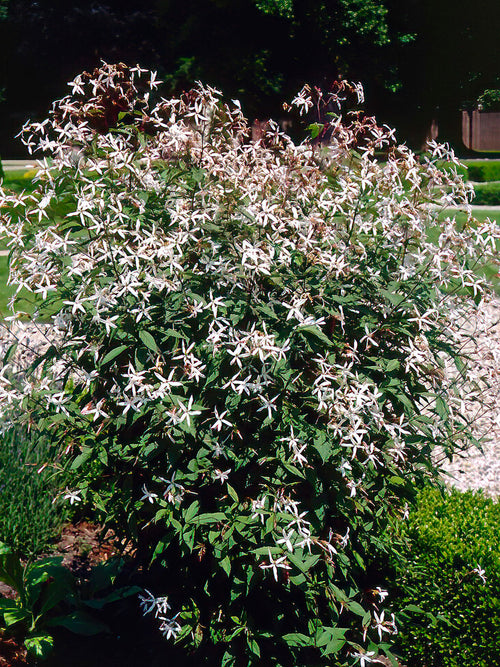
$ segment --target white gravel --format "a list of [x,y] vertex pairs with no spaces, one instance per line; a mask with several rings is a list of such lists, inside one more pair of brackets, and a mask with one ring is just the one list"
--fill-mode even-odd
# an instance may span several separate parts
[[467,333],[472,335],[467,347],[467,352],[475,369],[488,378],[488,386],[482,393],[480,400],[467,401],[467,409],[470,417],[474,418],[474,436],[485,439],[482,452],[475,447],[442,466],[448,482],[463,491],[468,489],[477,490],[481,489],[489,496],[500,497],[500,299],[496,298],[483,305],[476,316],[471,316],[466,324]]

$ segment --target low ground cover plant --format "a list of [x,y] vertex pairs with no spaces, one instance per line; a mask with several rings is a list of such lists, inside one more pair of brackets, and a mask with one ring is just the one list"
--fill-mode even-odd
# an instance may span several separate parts
[[36,169],[28,168],[12,170],[10,169],[0,175],[4,187],[19,193],[24,192],[30,192],[35,186],[33,179],[36,174]]
[[99,616],[112,605],[116,613],[116,603],[122,603],[125,598],[138,593],[137,587],[117,585],[117,580],[124,563],[118,558],[96,566],[88,572],[83,581],[75,576],[67,567],[63,566],[61,557],[42,558],[32,562],[26,562],[14,549],[0,542],[0,582],[8,585],[15,593],[15,597],[0,598],[0,626],[5,628],[24,644],[29,655],[38,663],[38,659],[45,659],[51,654],[54,646],[54,633],[62,628],[74,634],[88,637],[109,632],[109,627]]
[[406,622],[400,626],[399,645],[407,665],[442,665],[446,667],[461,667],[466,664],[486,667],[495,663],[498,647],[498,630],[500,623],[500,503],[479,493],[452,491],[444,492],[427,488],[420,494],[415,508],[410,514],[408,524],[400,523],[393,527],[397,538],[406,537],[408,541],[401,561],[396,562],[394,605],[404,608],[418,600],[422,611],[430,612],[430,617],[415,613],[408,614]]
[[367,665],[389,651],[397,626],[381,577],[370,568],[370,554],[392,550],[384,530],[390,517],[404,516],[417,488],[437,474],[430,453],[437,444],[448,454],[470,442],[469,423],[461,412],[460,391],[479,392],[476,376],[467,371],[456,323],[487,293],[487,283],[474,272],[478,264],[492,259],[499,234],[496,223],[444,220],[436,243],[428,241],[428,227],[436,225],[440,206],[468,206],[472,190],[454,170],[441,170],[442,159],[457,160],[446,148],[433,143],[420,163],[406,147],[396,145],[392,131],[342,104],[361,101],[361,87],[340,82],[327,94],[304,87],[291,104],[300,113],[317,110],[311,141],[297,145],[270,120],[260,140],[254,142],[238,102],[225,103],[217,90],[201,85],[177,99],[155,101],[156,75],[136,67],[105,65],[72,81],[72,95],[57,103],[49,120],[24,128],[27,147],[49,153],[54,161],[41,160],[33,195],[2,194],[4,232],[11,239],[11,281],[34,296],[38,318],[53,317],[47,345],[28,374],[1,373],[3,420],[23,424],[60,445],[60,459],[72,476],[68,498],[89,504],[135,554],[135,566],[149,578],[140,607],[166,638],[184,650],[188,665]]
[[[9,545],[27,558],[31,558],[37,554],[48,553],[61,531],[64,523],[69,519],[71,506],[62,500],[61,493],[64,480],[61,476],[54,477],[54,471],[45,465],[54,456],[54,446],[45,440],[38,439],[34,442],[29,435],[21,430],[13,429],[0,437],[0,468],[2,472],[2,482],[0,486],[0,541]],[[54,501],[60,496],[59,502]]]

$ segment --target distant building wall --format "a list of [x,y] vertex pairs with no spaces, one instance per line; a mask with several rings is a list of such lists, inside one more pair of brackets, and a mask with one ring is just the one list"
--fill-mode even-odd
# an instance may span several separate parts
[[482,112],[474,109],[474,111],[462,111],[462,140],[466,147],[471,150],[481,152],[500,152],[500,112]]

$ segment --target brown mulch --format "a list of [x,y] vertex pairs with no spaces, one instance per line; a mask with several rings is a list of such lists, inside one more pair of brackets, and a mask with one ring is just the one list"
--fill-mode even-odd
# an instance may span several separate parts
[[0,633],[0,667],[23,667],[27,665],[27,652],[24,646],[16,642],[15,639],[8,637],[4,637],[2,633]]
[[113,545],[114,536],[112,531],[104,531],[102,527],[86,521],[81,521],[76,524],[70,524],[64,527],[61,537],[52,555],[62,556],[64,565],[72,571],[90,567],[107,560],[118,552]]

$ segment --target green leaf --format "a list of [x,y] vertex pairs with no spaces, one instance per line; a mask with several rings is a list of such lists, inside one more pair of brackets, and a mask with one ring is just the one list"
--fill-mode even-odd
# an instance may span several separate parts
[[392,360],[389,360],[386,366],[386,372],[390,372],[399,368],[400,365],[399,360],[395,359],[390,359]]
[[16,610],[19,608],[18,602],[17,600],[13,600],[9,598],[0,598],[0,616],[3,614],[3,610],[7,611],[11,611]]
[[19,593],[23,590],[24,582],[23,583],[24,568],[16,552],[15,552],[8,546],[0,542],[0,580],[15,590]]
[[289,633],[283,636],[283,640],[290,646],[311,646],[313,642],[312,638],[302,633]]
[[248,637],[247,638],[247,642],[250,649],[253,654],[258,656],[259,658],[261,654],[260,649],[260,648],[256,640],[252,638]]
[[308,334],[318,339],[330,348],[332,346],[332,342],[324,333],[318,326],[306,325],[308,326],[301,326],[296,330],[302,334]]
[[309,130],[311,138],[316,139],[324,128],[324,124],[314,123],[310,125],[309,125],[307,129]]
[[25,622],[29,624],[32,618],[31,614],[27,610],[19,608],[12,608],[3,611],[3,616],[6,627],[9,627],[17,623],[21,622]]
[[404,607],[403,611],[410,611],[418,613],[425,614],[426,612],[420,607],[414,604],[409,604]]
[[237,494],[235,490],[229,483],[226,484],[228,492],[232,499],[237,503],[239,503],[239,499]]
[[73,590],[74,582],[74,578],[70,571],[59,564],[60,559],[47,559],[31,566],[26,573],[26,593],[29,605],[34,608],[37,604],[38,614],[41,616],[61,602]]
[[5,366],[17,348],[17,342],[16,342],[11,345],[8,348],[3,358],[2,366]]
[[345,634],[348,629],[346,628],[339,628],[327,627],[329,628],[323,628],[315,644],[319,647],[324,646],[334,639],[343,639]]
[[230,652],[226,651],[223,656],[222,659],[221,663],[221,667],[232,667],[235,663],[235,656],[230,653]]
[[206,513],[198,515],[196,520],[197,524],[203,525],[213,523],[218,523],[227,519],[226,515],[221,512],[215,512],[213,513]]
[[149,332],[145,330],[141,330],[138,335],[142,342],[151,350],[158,353],[158,348],[154,338]]
[[196,500],[188,507],[184,514],[184,519],[186,523],[188,523],[192,521],[196,516],[198,512],[200,506],[199,501]]
[[225,571],[229,578],[231,571],[231,562],[228,556],[225,557],[225,558],[221,560],[219,564],[221,568]]
[[317,563],[320,557],[319,555],[310,555],[302,558],[297,554],[288,554],[288,560],[294,565],[302,572],[306,573],[310,569]]
[[93,609],[101,609],[107,605],[126,598],[143,592],[143,589],[137,586],[126,586],[128,587],[123,587],[99,599],[85,600],[82,602],[87,606]]
[[392,292],[388,290],[381,290],[381,293],[392,305],[397,306],[401,304],[405,299],[406,298],[404,295],[397,293]]
[[91,636],[105,632],[111,631],[107,625],[95,619],[88,613],[81,611],[76,611],[69,614],[57,617],[49,621],[46,625],[50,627],[63,627],[76,634],[87,636]]
[[392,484],[399,486],[404,486],[406,483],[404,479],[398,476],[392,476],[389,478],[389,482]]
[[348,609],[353,612],[353,613],[362,617],[365,615],[366,611],[360,604],[355,601],[349,601],[347,605]]
[[52,636],[47,634],[40,634],[25,638],[24,644],[29,654],[34,657],[43,660],[50,654],[54,647],[54,640]]
[[111,350],[106,354],[102,360],[102,365],[104,365],[108,363],[114,359],[128,348],[128,346],[126,345],[121,345]]
[[91,457],[93,452],[92,448],[85,448],[74,460],[71,465],[70,470],[76,470],[89,460]]

